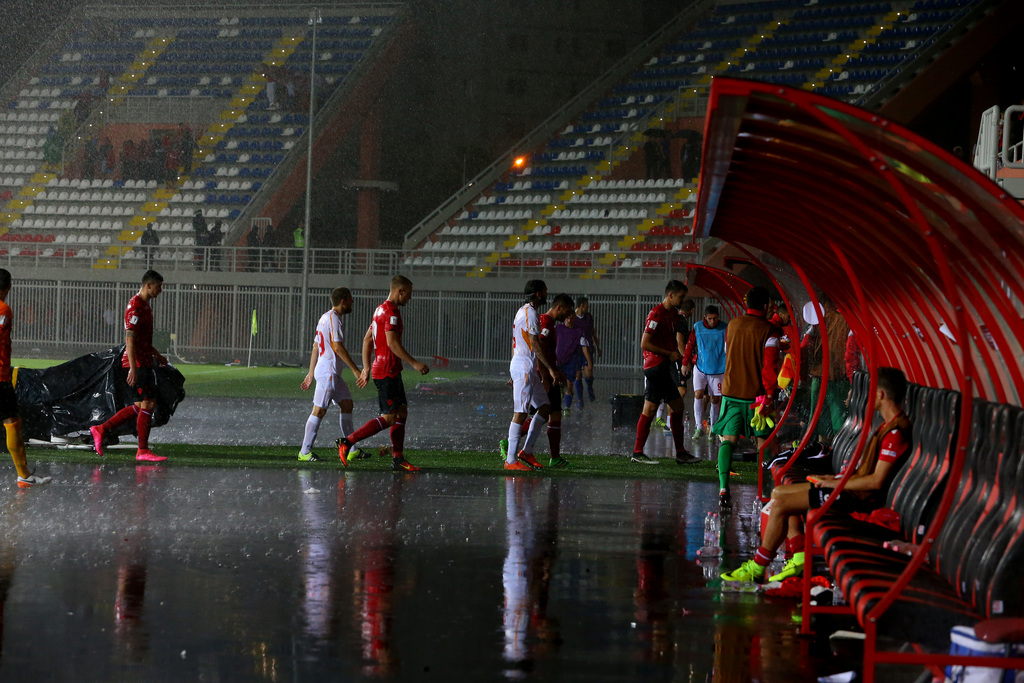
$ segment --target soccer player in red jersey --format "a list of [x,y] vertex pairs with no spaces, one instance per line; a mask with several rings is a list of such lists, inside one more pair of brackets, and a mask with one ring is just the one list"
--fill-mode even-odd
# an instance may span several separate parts
[[659,404],[663,401],[667,403],[671,411],[669,422],[676,453],[676,462],[680,464],[696,463],[700,460],[686,451],[684,444],[684,430],[683,419],[684,403],[671,369],[673,363],[680,359],[676,337],[678,321],[678,309],[687,293],[686,285],[677,280],[671,280],[666,287],[663,301],[654,307],[647,317],[641,344],[645,381],[644,406],[637,425],[637,434],[631,462],[645,464],[657,464],[656,460],[649,458],[643,452]]
[[[377,389],[380,416],[369,421],[353,433],[338,440],[339,456],[343,465],[347,467],[349,452],[353,445],[389,427],[393,454],[393,470],[415,472],[420,470],[403,457],[405,429],[408,412],[407,401],[401,374],[404,361],[420,374],[425,376],[429,371],[429,366],[416,360],[402,345],[403,325],[400,308],[406,306],[411,299],[413,287],[411,281],[403,276],[397,275],[391,279],[389,297],[374,312],[372,322],[363,340],[363,369],[357,380],[357,387],[365,387],[371,375]],[[372,362],[370,358],[371,348],[374,354]]]
[[805,543],[801,519],[810,510],[820,508],[836,487],[848,467],[857,467],[830,508],[830,513],[867,513],[884,506],[890,484],[901,468],[910,450],[911,424],[902,409],[908,383],[903,372],[896,368],[882,367],[877,369],[877,384],[873,409],[880,414],[882,422],[873,432],[861,456],[843,462],[839,475],[820,475],[807,478],[808,482],[777,486],[772,492],[771,508],[760,547],[753,558],[734,570],[721,575],[726,582],[751,581],[761,584],[765,579],[766,569],[784,541],[793,555],[779,574],[769,577],[768,581],[779,581],[802,574],[805,558],[803,550]]
[[156,406],[156,378],[154,363],[164,366],[168,363],[167,359],[153,348],[153,313],[149,302],[162,292],[163,276],[153,270],[147,270],[143,276],[139,292],[131,299],[125,312],[126,346],[122,359],[122,368],[127,369],[127,384],[138,398],[134,404],[123,408],[104,423],[90,428],[96,453],[103,456],[103,440],[106,432],[135,419],[138,438],[137,461],[162,462],[168,458],[150,451],[148,441],[153,412]]
[[540,315],[538,321],[539,329],[537,339],[539,343],[537,351],[547,362],[541,361],[539,369],[551,409],[547,430],[550,449],[550,467],[565,467],[570,463],[560,456],[561,428],[562,414],[559,408],[561,401],[561,388],[556,377],[549,368],[556,367],[556,323],[565,320],[573,310],[573,299],[565,293],[555,296],[549,309]]
[[24,442],[21,433],[21,421],[17,399],[12,380],[13,376],[11,361],[12,354],[11,345],[11,332],[13,321],[13,314],[6,300],[12,288],[12,275],[5,269],[0,268],[0,418],[3,422],[6,435],[6,443],[17,471],[17,480],[19,488],[30,488],[35,485],[43,485],[51,482],[51,477],[42,477],[34,474],[28,468]]

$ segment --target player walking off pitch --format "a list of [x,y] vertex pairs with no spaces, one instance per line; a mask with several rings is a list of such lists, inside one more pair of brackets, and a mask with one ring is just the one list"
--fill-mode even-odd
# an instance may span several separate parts
[[[347,468],[353,445],[389,427],[393,456],[392,466],[395,471],[416,472],[420,469],[407,461],[403,455],[408,406],[401,374],[404,360],[421,375],[429,374],[430,367],[416,360],[402,345],[403,323],[400,310],[412,299],[413,283],[405,276],[397,275],[391,281],[389,296],[374,312],[371,325],[364,336],[362,349],[363,369],[357,380],[357,387],[365,387],[371,375],[377,389],[380,416],[369,421],[353,433],[338,440],[339,458]],[[371,348],[374,354],[372,362],[370,358]]]

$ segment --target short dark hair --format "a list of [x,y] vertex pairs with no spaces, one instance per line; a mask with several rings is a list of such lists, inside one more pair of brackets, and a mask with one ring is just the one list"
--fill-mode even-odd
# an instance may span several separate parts
[[704,311],[705,315],[720,315],[719,308],[715,305],[707,305]]
[[697,307],[694,301],[690,299],[685,299],[680,305],[680,310],[686,313],[692,312]]
[[766,288],[759,286],[753,286],[746,294],[744,298],[747,308],[764,311],[767,307],[770,300],[770,294]]
[[575,308],[574,302],[571,296],[565,293],[561,293],[556,295],[552,301],[552,307],[561,305],[566,306],[571,309]]
[[907,381],[906,377],[902,371],[896,368],[890,367],[879,367],[877,370],[878,388],[891,398],[895,404],[902,405],[906,395],[907,387]]
[[671,293],[679,292],[681,291],[685,293],[689,291],[685,284],[678,280],[673,279],[669,281],[665,289],[665,294],[667,295]]
[[576,298],[575,305],[576,307],[580,306],[589,302],[589,301],[588,297],[580,295],[577,299]]
[[12,285],[12,277],[9,271],[0,267],[0,291],[5,291],[10,289]]
[[151,269],[146,271],[142,277],[141,283],[144,285],[151,283],[162,283],[164,280],[163,276],[154,270]]
[[527,282],[524,288],[524,293],[528,298],[545,291],[547,288],[546,283],[540,279],[532,279]]
[[337,287],[332,290],[330,296],[332,307],[337,306],[352,295],[349,289],[345,287]]

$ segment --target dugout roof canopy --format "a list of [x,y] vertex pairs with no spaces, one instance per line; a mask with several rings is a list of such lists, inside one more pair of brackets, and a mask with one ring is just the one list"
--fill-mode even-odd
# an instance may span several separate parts
[[[787,263],[806,285],[812,285],[831,297],[860,341],[869,367],[887,365],[902,368],[912,382],[962,391],[965,395],[1020,405],[1024,390],[1024,324],[1024,211],[1018,202],[972,167],[906,129],[877,115],[814,93],[769,84],[720,77],[713,80],[709,101],[694,236],[719,238],[747,252]],[[808,293],[792,292],[805,300]]]

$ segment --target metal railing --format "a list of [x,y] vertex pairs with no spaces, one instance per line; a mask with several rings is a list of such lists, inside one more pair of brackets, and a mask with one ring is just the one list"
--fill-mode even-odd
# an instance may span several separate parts
[[435,230],[510,169],[514,158],[533,149],[550,138],[569,121],[583,112],[598,97],[642,63],[645,58],[662,47],[678,34],[687,23],[695,23],[698,17],[715,7],[715,0],[697,0],[674,17],[653,35],[638,45],[623,58],[515,144],[495,161],[479,173],[405,234],[405,248],[412,248]]
[[[256,311],[259,332],[252,340],[254,361],[260,364],[287,362],[302,368],[308,360],[309,352],[317,317],[329,307],[329,288],[309,290],[312,305],[308,321],[299,321],[299,287],[185,284],[168,281],[160,298],[153,303],[157,347],[173,360],[227,362],[244,358],[250,342],[252,311]],[[138,282],[104,283],[82,280],[35,280],[19,278],[9,300],[15,314],[15,353],[66,359],[120,344],[124,342],[122,316],[127,301],[138,289]],[[512,320],[523,299],[520,293],[416,290],[411,302],[403,310],[404,326],[403,345],[415,356],[432,366],[447,361],[450,367],[489,366],[498,370],[507,368],[511,352]],[[644,317],[661,299],[661,286],[652,286],[650,295],[590,295],[590,300],[602,353],[596,364],[601,368],[639,371],[641,334]],[[387,297],[387,290],[353,290],[355,305],[352,314],[343,318],[351,349],[356,348],[376,306]],[[587,284],[583,281],[573,295],[585,294]]]

